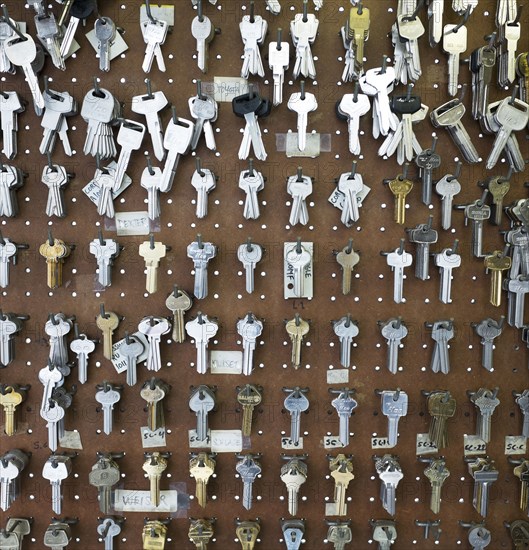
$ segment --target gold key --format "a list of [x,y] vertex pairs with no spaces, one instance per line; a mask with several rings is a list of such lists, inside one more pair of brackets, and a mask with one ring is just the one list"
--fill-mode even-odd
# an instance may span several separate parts
[[50,233],[48,240],[39,247],[39,253],[46,259],[47,267],[47,286],[52,289],[54,289],[62,285],[62,270],[64,259],[69,255],[71,251],[70,247],[61,240],[57,239],[52,239]]
[[194,519],[190,518],[190,525],[188,535],[189,539],[195,544],[197,550],[207,550],[207,545],[214,534],[213,524],[215,520],[213,519]]
[[329,467],[333,478],[335,482],[334,499],[336,507],[335,515],[340,516],[345,516],[347,513],[347,509],[345,501],[346,493],[347,488],[350,482],[354,478],[352,461],[343,454],[339,454],[330,461]]
[[184,291],[175,286],[173,291],[167,298],[165,304],[168,309],[173,313],[173,327],[172,338],[175,343],[183,343],[185,340],[185,336],[184,313],[192,307],[193,302],[189,295]]
[[303,320],[297,313],[294,318],[286,323],[286,330],[289,335],[292,342],[292,351],[291,362],[294,369],[298,369],[300,367],[301,359],[301,347],[304,336],[309,332],[310,327],[307,321]]
[[516,64],[516,71],[520,81],[520,99],[525,102],[527,102],[529,91],[529,52],[524,52],[517,57]]
[[153,378],[150,380],[145,382],[140,392],[140,396],[148,403],[148,426],[149,430],[154,431],[164,426],[165,424],[163,406],[159,403],[162,401],[169,389],[169,386],[159,379]]
[[112,337],[115,330],[118,326],[120,321],[119,317],[113,312],[109,311],[105,311],[103,304],[100,305],[100,313],[96,319],[96,326],[102,331],[103,337],[103,353],[104,357],[110,360],[112,359],[112,350],[113,342]]
[[346,295],[350,294],[351,288],[352,274],[354,267],[358,264],[360,257],[357,252],[354,251],[352,247],[352,238],[346,247],[336,255],[336,260],[341,267],[343,272],[342,281],[342,293]]
[[148,521],[144,526],[142,533],[143,550],[163,550],[165,546],[167,530],[167,526],[160,521]]
[[364,43],[369,39],[370,17],[370,12],[368,8],[361,6],[351,8],[349,16],[349,28],[350,38],[355,41],[356,51],[355,59],[357,65],[360,69],[363,67],[364,49]]
[[196,455],[192,455],[189,464],[190,475],[196,480],[196,490],[195,494],[199,505],[204,508],[206,506],[207,496],[207,484],[215,469],[216,462],[213,458],[213,455],[207,455],[209,453],[201,452]]
[[398,176],[389,182],[389,186],[390,190],[395,197],[395,214],[394,218],[397,223],[403,225],[405,222],[405,218],[406,196],[410,193],[413,188],[413,182],[406,177],[407,169],[405,173]]
[[241,545],[242,550],[253,550],[255,546],[256,541],[260,531],[260,525],[257,519],[256,521],[244,521],[237,524],[236,530],[236,534],[239,541]]
[[432,418],[429,431],[429,440],[439,449],[448,446],[447,423],[447,419],[454,416],[456,409],[456,401],[449,392],[440,391],[431,394],[428,398],[428,410]]
[[529,488],[529,460],[524,460],[521,464],[515,467],[513,471],[515,476],[519,478],[521,482],[520,503],[519,503],[521,511],[526,512],[528,508]]
[[154,242],[154,237],[151,233],[150,237],[150,241],[143,242],[139,247],[139,255],[144,258],[146,268],[147,272],[146,277],[146,291],[151,294],[157,291],[157,278],[160,261],[165,256],[168,249],[162,242]]
[[253,413],[255,407],[262,402],[262,387],[251,384],[247,384],[242,388],[237,387],[238,391],[237,399],[238,403],[242,405],[243,410],[242,425],[242,435],[248,438],[251,434]]
[[161,475],[167,468],[168,464],[166,458],[158,452],[151,453],[146,453],[147,458],[142,467],[149,479],[150,483],[150,496],[151,502],[154,506],[158,507],[160,503],[160,483]]
[[0,390],[0,403],[3,407],[5,416],[5,432],[7,436],[13,436],[16,432],[16,418],[15,414],[17,406],[21,404],[25,397],[25,393],[18,390],[17,386],[6,386]]
[[510,269],[512,262],[511,258],[505,255],[503,251],[497,250],[491,254],[484,257],[484,264],[487,272],[492,271],[491,280],[491,285],[490,302],[492,305],[497,307],[501,305],[501,298],[503,279],[503,271]]

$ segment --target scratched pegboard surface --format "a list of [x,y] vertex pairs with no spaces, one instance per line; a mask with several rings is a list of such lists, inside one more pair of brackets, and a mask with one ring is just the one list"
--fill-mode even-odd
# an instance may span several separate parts
[[[66,190],[67,218],[50,220],[45,216],[46,189],[39,179],[46,160],[38,151],[42,128],[30,105],[20,117],[19,152],[13,164],[30,174],[19,193],[20,213],[16,219],[2,219],[2,235],[30,245],[12,271],[12,283],[2,294],[1,309],[31,315],[16,341],[16,361],[0,372],[1,382],[28,382],[33,385],[19,414],[20,432],[12,438],[0,437],[2,452],[17,447],[34,453],[22,477],[22,494],[0,521],[3,527],[8,516],[34,516],[31,538],[23,547],[42,548],[43,533],[52,516],[49,484],[40,475],[48,453],[46,427],[38,412],[42,389],[36,374],[46,361],[49,346],[43,327],[49,311],[75,315],[82,331],[94,338],[100,336],[94,320],[101,302],[125,318],[114,336],[120,338],[146,315],[168,315],[164,302],[174,283],[190,291],[193,287],[192,265],[185,248],[199,232],[219,247],[218,257],[210,263],[210,296],[194,305],[191,316],[200,310],[219,319],[220,329],[212,350],[240,350],[235,324],[248,310],[265,319],[265,330],[250,381],[264,386],[264,401],[255,415],[250,449],[262,453],[263,476],[254,484],[254,507],[247,513],[241,505],[242,485],[235,475],[233,454],[218,455],[216,477],[208,484],[208,504],[204,511],[192,500],[188,517],[216,517],[214,549],[236,548],[234,518],[261,518],[260,547],[268,550],[282,548],[279,518],[288,517],[285,486],[279,479],[282,432],[290,432],[290,418],[283,408],[283,386],[309,386],[311,407],[301,420],[309,472],[300,494],[299,516],[307,519],[305,550],[322,549],[327,529],[324,520],[325,502],[334,496],[322,437],[338,431],[337,415],[330,405],[326,373],[330,366],[339,368],[339,347],[329,322],[350,312],[361,328],[353,353],[349,385],[356,388],[359,405],[349,424],[354,435],[346,452],[353,454],[355,478],[348,490],[354,549],[371,548],[369,518],[387,518],[381,505],[370,443],[371,434],[385,435],[388,425],[373,390],[399,387],[409,392],[409,415],[401,420],[399,442],[393,452],[400,456],[404,477],[397,490],[397,549],[469,547],[465,530],[456,522],[480,520],[472,505],[473,481],[463,460],[463,434],[475,433],[475,411],[465,392],[483,386],[500,388],[501,404],[494,414],[489,452],[501,474],[493,487],[487,524],[493,535],[492,549],[512,547],[503,522],[523,517],[518,507],[519,485],[504,454],[504,435],[520,434],[522,418],[510,392],[527,387],[527,351],[519,332],[508,326],[496,345],[494,373],[480,367],[481,347],[470,323],[506,313],[506,298],[499,310],[489,304],[490,278],[470,251],[470,229],[464,226],[462,213],[454,212],[452,231],[441,231],[435,251],[459,239],[463,265],[455,274],[452,305],[442,305],[438,299],[439,275],[432,267],[430,281],[420,282],[410,273],[405,284],[406,303],[398,305],[392,301],[392,276],[380,251],[394,249],[405,232],[393,220],[393,198],[381,181],[400,173],[396,161],[377,158],[369,116],[363,119],[362,151],[357,167],[372,190],[363,205],[359,224],[348,231],[341,224],[338,211],[327,202],[335,178],[351,166],[345,123],[335,118],[335,102],[353,86],[340,84],[343,49],[338,33],[350,4],[345,0],[325,0],[315,46],[317,81],[306,86],[318,99],[319,109],[309,116],[309,129],[331,135],[331,150],[316,159],[290,159],[275,150],[276,135],[295,129],[295,116],[283,103],[261,124],[268,160],[256,164],[267,178],[259,221],[244,221],[237,174],[248,164],[237,157],[242,124],[226,102],[220,105],[216,155],[199,146],[203,165],[219,175],[218,187],[211,193],[208,217],[197,221],[190,178],[196,164],[190,155],[181,160],[172,192],[163,198],[160,231],[155,237],[173,248],[160,265],[158,293],[147,295],[138,245],[145,237],[118,237],[125,249],[115,263],[112,287],[101,293],[94,292],[95,265],[87,245],[107,223],[81,191],[94,174],[95,161],[81,153],[87,126],[79,115],[70,120],[70,138],[76,154],[68,159],[58,145],[52,159],[76,174]],[[120,463],[124,488],[149,488],[141,468],[143,456],[139,433],[147,417],[138,389],[149,373],[140,366],[137,387],[126,387],[115,413],[113,435],[101,435],[102,415],[94,399],[95,385],[104,380],[125,383],[102,354],[101,344],[90,359],[88,383],[80,386],[66,418],[66,428],[80,430],[83,447],[73,465],[73,473],[63,485],[64,515],[79,517],[71,547],[98,548],[96,490],[86,482],[97,451],[127,451]],[[239,75],[242,49],[238,26],[249,2],[221,0],[216,8],[206,3],[205,11],[222,31],[211,44],[209,70],[205,76],[197,70],[190,24],[195,13],[188,0],[178,0],[175,29],[163,47],[168,72],[151,71],[153,90],[163,90],[181,116],[188,117],[187,98],[195,94],[195,79]],[[212,429],[239,429],[242,418],[235,397],[235,387],[248,381],[244,376],[198,374],[190,365],[195,361],[195,347],[189,342],[179,345],[163,340],[161,378],[173,386],[166,403],[167,449],[173,453],[161,488],[183,481],[192,495],[195,482],[188,477],[188,430],[195,426],[195,415],[188,410],[189,385],[204,383],[217,385],[218,410],[209,416]],[[63,74],[47,62],[44,73],[52,78],[52,89],[69,91],[80,103],[95,76],[125,104],[124,116],[137,119],[130,109],[131,97],[145,92],[142,64],[144,46],[139,27],[139,2],[101,2],[100,9],[124,29],[129,50],[111,64],[111,73],[103,74],[84,35],[76,35],[82,47]],[[447,388],[458,400],[457,414],[449,423],[450,446],[443,451],[452,475],[443,487],[440,542],[425,541],[413,520],[435,519],[429,508],[430,488],[415,454],[415,435],[428,430],[429,418],[422,391]],[[314,300],[283,299],[283,243],[298,238],[314,242]],[[430,49],[426,35],[420,40],[423,76],[415,87],[431,110],[447,100],[447,58],[440,48]],[[366,49],[366,68],[379,66],[383,54],[393,55],[388,33],[395,17],[396,0],[371,0],[372,27]],[[315,180],[308,227],[289,228],[285,180],[299,166]],[[55,236],[77,245],[65,264],[62,287],[51,292],[45,285],[46,265],[37,252],[50,226]],[[433,344],[424,322],[453,317],[456,331],[450,350],[452,369],[448,376],[432,374],[428,367]],[[409,328],[397,375],[390,375],[385,367],[386,347],[376,322],[400,314]],[[256,275],[256,293],[247,296],[236,249],[249,236],[267,249]],[[283,323],[297,312],[311,322],[299,372],[289,368],[290,347]],[[331,251],[343,247],[351,236],[361,253],[350,297],[341,296],[341,274]],[[138,181],[146,161],[140,152],[134,153],[128,170],[134,183],[115,204],[118,211],[145,211],[145,194]],[[468,53],[483,43],[483,35],[494,31],[495,0],[481,0],[470,20]],[[476,183],[487,175],[508,172],[504,163],[488,174],[482,164],[463,167],[458,203],[467,203],[482,194]],[[430,210],[421,203],[415,165],[410,170],[416,185],[409,198],[406,227],[425,222],[431,212],[439,229],[440,201],[435,196]],[[126,513],[126,522],[115,548],[139,548],[144,516],[157,514]],[[285,1],[280,16],[270,15],[259,0],[255,10],[269,21],[269,42],[301,8],[301,2]],[[188,519],[175,518],[169,527],[167,548],[193,548],[187,537]],[[452,170],[458,153],[446,132],[440,130],[438,148],[443,160],[438,176]],[[468,115],[464,120],[481,157],[486,158],[493,142]],[[15,90],[30,100],[22,75],[2,75],[2,90]],[[507,202],[527,196],[526,173],[514,175]],[[18,2],[9,2],[12,18],[28,21],[34,35],[33,12]],[[485,225],[484,251],[503,247],[497,227]],[[415,129],[423,147],[430,145],[433,129],[428,118]],[[519,51],[528,51],[529,12],[524,10]],[[286,76],[285,98],[300,87]],[[259,81],[260,90],[271,97],[270,71],[265,82]],[[468,68],[462,64],[460,82],[471,83]],[[526,136],[521,131],[519,138],[525,157],[529,156]],[[491,86],[492,100],[510,94]],[[446,1],[446,22],[458,21]],[[76,382],[75,369],[66,386]],[[141,150],[150,151],[147,138]],[[163,112],[164,125],[171,113]]]

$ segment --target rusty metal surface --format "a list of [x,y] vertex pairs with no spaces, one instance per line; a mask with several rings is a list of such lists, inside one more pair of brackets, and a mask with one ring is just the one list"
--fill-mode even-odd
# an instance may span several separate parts
[[[495,459],[501,476],[493,487],[487,525],[493,533],[492,549],[511,547],[503,521],[523,517],[518,508],[519,485],[503,452],[504,436],[521,432],[521,415],[510,394],[527,386],[527,352],[518,332],[507,326],[495,349],[496,370],[490,374],[480,367],[481,347],[469,323],[506,313],[506,302],[497,310],[488,303],[490,281],[481,262],[470,255],[470,228],[464,228],[462,213],[454,212],[453,232],[441,232],[435,251],[459,239],[463,265],[455,274],[452,305],[438,302],[439,276],[433,268],[430,281],[422,282],[409,275],[405,285],[406,304],[396,305],[392,298],[392,276],[379,251],[395,248],[405,231],[393,222],[393,199],[381,181],[400,172],[395,160],[378,159],[369,116],[362,121],[364,155],[357,167],[372,190],[362,208],[359,226],[347,231],[340,223],[338,211],[326,202],[336,176],[350,168],[345,124],[335,118],[334,103],[352,86],[340,85],[342,46],[337,34],[350,2],[326,0],[315,45],[317,84],[306,87],[318,97],[319,110],[309,116],[309,130],[332,134],[332,152],[299,162],[275,151],[275,135],[295,128],[295,116],[283,104],[261,123],[269,159],[257,165],[267,178],[260,220],[244,221],[237,180],[246,163],[237,160],[241,123],[228,104],[221,104],[217,128],[218,157],[200,146],[202,162],[220,177],[205,220],[194,218],[195,191],[189,183],[195,165],[191,156],[181,159],[172,193],[162,199],[161,231],[155,236],[173,249],[161,263],[158,293],[144,295],[145,278],[137,247],[144,237],[118,237],[125,249],[115,264],[112,287],[99,295],[94,292],[95,265],[87,247],[104,221],[80,190],[93,176],[95,161],[81,154],[87,126],[79,115],[71,120],[70,138],[77,154],[69,160],[58,145],[53,159],[77,174],[66,190],[68,217],[50,222],[44,212],[46,193],[39,177],[46,161],[39,153],[40,125],[30,106],[20,117],[19,154],[13,163],[30,174],[19,194],[20,216],[2,221],[2,234],[30,245],[12,271],[12,283],[2,294],[0,308],[32,316],[16,340],[16,361],[0,373],[1,382],[31,382],[32,388],[20,414],[21,432],[12,438],[0,437],[2,452],[15,446],[34,453],[22,477],[22,494],[0,521],[3,526],[7,516],[32,515],[35,519],[28,547],[39,548],[51,515],[49,484],[40,477],[47,455],[47,430],[37,411],[42,390],[36,374],[46,360],[48,346],[43,327],[49,311],[75,315],[81,329],[91,337],[100,337],[94,322],[100,303],[125,317],[115,335],[120,338],[147,314],[166,315],[165,299],[174,284],[192,290],[191,263],[184,250],[198,232],[219,246],[219,255],[210,265],[210,296],[192,308],[220,318],[218,341],[211,349],[238,349],[235,322],[250,310],[266,320],[262,344],[256,351],[256,369],[250,380],[264,386],[264,402],[255,415],[251,449],[262,454],[263,477],[254,485],[255,505],[248,514],[234,497],[242,495],[242,483],[234,477],[235,457],[227,453],[217,457],[217,477],[208,484],[208,503],[204,512],[194,502],[188,512],[190,517],[217,517],[214,549],[236,548],[234,518],[262,518],[261,549],[282,548],[279,518],[288,517],[285,487],[280,480],[281,430],[289,432],[290,418],[282,408],[282,385],[310,386],[311,407],[301,420],[309,471],[308,481],[301,489],[299,515],[307,519],[305,550],[321,549],[327,530],[324,520],[325,499],[334,495],[322,436],[338,431],[337,415],[330,405],[326,375],[329,366],[339,367],[338,345],[329,323],[350,311],[361,327],[353,352],[350,385],[356,388],[359,405],[350,423],[354,436],[346,451],[354,455],[355,478],[349,489],[354,548],[371,549],[369,518],[384,518],[370,445],[371,433],[385,434],[388,425],[373,390],[400,387],[410,394],[409,416],[401,420],[398,447],[404,478],[397,489],[397,548],[440,548],[468,547],[466,532],[456,521],[479,519],[472,506],[472,481],[463,460],[463,434],[475,432],[475,413],[465,390],[499,386],[501,404],[494,415],[489,455]],[[99,549],[96,531],[98,512],[96,492],[86,481],[97,451],[127,451],[120,463],[125,488],[149,488],[143,476],[140,431],[147,417],[138,389],[149,374],[140,366],[137,386],[125,389],[115,416],[112,436],[101,435],[102,415],[94,399],[95,385],[105,379],[124,384],[98,346],[90,361],[88,383],[80,387],[66,418],[66,428],[80,430],[84,449],[74,461],[73,474],[63,485],[65,515],[80,517],[73,535],[85,549]],[[187,430],[195,426],[195,415],[188,410],[188,386],[201,383],[216,384],[218,409],[209,419],[213,429],[240,428],[241,414],[237,407],[235,387],[247,380],[229,375],[198,375],[190,365],[195,359],[195,349],[189,342],[179,345],[163,341],[161,378],[173,385],[165,406],[168,448],[173,454],[161,486],[184,481],[192,494],[195,482],[189,479]],[[43,73],[53,77],[53,89],[70,91],[80,103],[95,76],[125,104],[125,116],[131,117],[130,98],[145,91],[141,66],[144,49],[139,27],[139,1],[102,3],[100,11],[125,29],[129,49],[122,59],[113,60],[110,74],[100,74],[93,50],[81,35],[82,49],[61,74],[48,63]],[[444,451],[451,474],[443,489],[440,544],[425,540],[413,520],[435,519],[429,511],[429,486],[415,455],[415,436],[429,428],[428,410],[419,390],[449,389],[458,400],[457,414],[449,424],[450,446]],[[166,75],[151,71],[153,90],[163,89],[180,116],[188,116],[187,98],[195,93],[194,79],[201,77],[192,56],[195,46],[189,30],[194,13],[188,0],[177,0],[176,27],[163,47],[168,69]],[[211,82],[213,75],[239,76],[242,48],[237,26],[248,2],[224,0],[221,9],[204,8],[222,33],[211,43],[209,73],[202,80]],[[315,243],[315,285],[313,301],[284,301],[282,285],[282,246],[298,237]],[[415,89],[431,109],[446,101],[447,61],[440,48],[430,49],[424,36],[420,43],[424,74]],[[309,227],[286,229],[289,213],[284,179],[299,166],[315,179]],[[45,262],[37,253],[49,225],[58,237],[77,245],[65,266],[63,287],[51,292],[45,285]],[[395,17],[396,1],[369,1],[373,23],[366,49],[367,67],[379,66],[383,54],[393,54],[387,34]],[[428,372],[433,343],[423,322],[453,316],[456,332],[451,348],[452,370],[447,377]],[[385,368],[386,347],[376,321],[401,314],[410,330],[401,353],[403,370],[393,377]],[[267,249],[256,275],[256,293],[247,296],[235,249],[250,236]],[[303,352],[303,368],[296,372],[286,367],[291,353],[282,321],[299,313],[312,324]],[[341,296],[341,275],[331,251],[344,246],[351,236],[362,255],[350,297]],[[134,182],[115,205],[118,211],[144,210],[145,191],[138,185],[145,158],[135,152],[128,171]],[[482,35],[494,30],[495,1],[482,0],[470,20],[468,52],[482,44]],[[431,211],[422,205],[415,166],[411,168],[416,185],[410,196],[405,226],[424,223],[431,212],[439,228],[440,203],[435,196]],[[477,182],[487,175],[482,164],[462,167],[460,204],[479,197]],[[144,513],[130,513],[115,548],[139,548]],[[172,520],[167,548],[190,548],[187,519]],[[439,175],[452,169],[458,153],[446,132],[440,132],[438,148],[443,160]],[[284,2],[280,17],[267,16],[272,41],[279,26],[285,29],[302,2]],[[487,156],[492,142],[467,115],[465,122],[482,158]],[[22,75],[3,77],[2,88],[30,97]],[[513,176],[507,202],[525,196],[526,173]],[[485,226],[485,251],[503,247],[498,228]],[[426,148],[434,130],[427,119],[416,128],[420,143]],[[30,17],[19,3],[10,2],[13,18]],[[300,87],[286,75],[285,97]],[[468,68],[462,65],[460,81],[470,83]],[[522,33],[519,52],[528,49],[527,33]],[[492,86],[492,100],[507,94]],[[529,13],[523,10],[523,29],[528,29]],[[525,155],[529,156],[526,138],[519,136]],[[260,82],[260,89],[271,97],[271,87]],[[66,386],[77,381],[75,368]],[[258,1],[257,13],[264,13],[264,2]],[[508,172],[503,164],[493,174]],[[446,17],[456,20],[447,5]]]

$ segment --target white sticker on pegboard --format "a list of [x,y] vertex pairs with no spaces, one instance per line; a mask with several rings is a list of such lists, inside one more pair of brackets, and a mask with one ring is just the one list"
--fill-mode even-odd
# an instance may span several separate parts
[[160,502],[158,507],[153,505],[150,498],[150,491],[126,490],[117,488],[114,492],[114,510],[118,512],[143,512],[172,513],[178,511],[178,492],[175,490],[168,490],[160,491]]
[[327,384],[349,384],[349,369],[331,369],[327,371]]
[[208,434],[205,440],[200,440],[195,429],[191,430],[188,430],[188,437],[189,447],[192,449],[209,449],[211,446],[211,432],[212,431],[208,430]]
[[[325,508],[325,515],[328,516],[339,516],[338,511],[339,510],[338,503],[334,502],[329,502],[331,503],[326,503]],[[344,504],[343,509],[343,514],[340,515],[347,515],[347,504]]]
[[63,437],[60,438],[59,443],[60,446],[67,449],[79,450],[83,450],[80,433],[76,430],[70,431],[65,430]]
[[242,369],[243,353],[240,351],[225,351],[213,350],[210,354],[210,369],[212,374],[242,374]]
[[390,438],[384,437],[372,437],[371,440],[371,448],[374,449],[387,449],[392,448],[395,446],[390,444],[389,439]]
[[416,441],[416,455],[418,456],[428,454],[433,454],[439,452],[435,444],[431,441],[428,433],[417,434]]
[[[217,102],[231,102],[236,97],[245,94],[249,92],[248,81],[245,79],[240,77],[236,77],[214,76],[214,90],[213,94],[214,98]],[[258,88],[254,84],[254,91],[258,94]],[[203,90],[207,93],[205,89]]]
[[303,448],[303,437],[299,437],[298,442],[294,443],[292,439],[289,437],[284,436],[282,437],[281,438],[281,445],[282,449],[287,450],[302,450]]
[[138,211],[136,212],[117,212],[115,215],[115,221],[116,231],[118,236],[132,236],[149,235],[151,231],[150,228],[150,223],[148,215],[148,212]]
[[301,242],[301,246],[304,247],[311,257],[310,261],[303,271],[304,275],[304,282],[301,296],[296,295],[294,281],[294,268],[287,260],[287,255],[291,250],[296,248],[298,244],[297,242],[286,242],[284,245],[284,298],[287,299],[292,298],[297,299],[302,298],[313,299],[313,262],[314,242]]
[[343,448],[344,446],[340,440],[341,439],[337,436],[325,436],[323,439],[323,445],[325,449],[330,449]]
[[243,439],[241,430],[211,430],[210,434],[211,438],[211,452],[222,453],[234,452],[237,453],[243,451]]
[[160,428],[156,430],[152,431],[147,427],[141,427],[141,436],[142,446],[145,450],[146,448],[165,447],[166,445],[166,431],[165,427]]
[[505,436],[505,446],[504,455],[517,455],[526,453],[527,445],[527,439],[523,436]]
[[464,434],[464,456],[470,456],[485,455],[487,450],[487,446],[485,442],[480,438],[476,435],[470,435]]
[[[120,349],[127,340],[123,339],[113,344],[112,349],[112,362],[118,374],[126,371],[127,367],[127,361],[125,357],[120,353]],[[144,349],[141,355],[137,359],[137,363],[139,364],[147,359],[148,354],[150,346],[147,338],[144,334],[139,332],[136,332],[132,335],[144,345]]]

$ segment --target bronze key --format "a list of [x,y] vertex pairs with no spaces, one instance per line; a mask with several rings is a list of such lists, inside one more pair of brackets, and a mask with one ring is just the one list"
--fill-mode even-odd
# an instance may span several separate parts
[[499,307],[501,304],[501,297],[503,278],[503,271],[510,269],[512,262],[511,258],[505,255],[503,251],[497,250],[491,254],[484,257],[484,263],[486,270],[492,272],[490,303],[494,306]]
[[403,174],[399,175],[394,179],[389,182],[389,188],[395,198],[395,213],[394,218],[396,222],[401,225],[405,224],[405,218],[406,196],[410,193],[413,188],[413,182],[407,179],[408,165],[406,164],[403,171]]
[[50,233],[48,240],[39,247],[39,253],[46,259],[47,267],[47,285],[49,288],[54,289],[62,285],[62,270],[64,259],[69,255],[71,251],[70,247],[61,240],[52,238]]
[[251,434],[252,422],[254,408],[262,402],[262,387],[251,384],[247,384],[242,388],[237,388],[239,391],[237,397],[238,403],[242,405],[243,409],[242,428],[242,435],[248,438]]
[[96,319],[96,324],[103,334],[103,353],[104,357],[110,360],[112,359],[112,337],[115,330],[119,326],[120,318],[113,312],[109,311],[105,311],[103,303],[100,307],[100,313]]
[[25,393],[18,390],[17,386],[7,386],[0,389],[0,404],[3,407],[5,416],[5,432],[7,436],[13,436],[16,432],[16,418],[15,414],[17,406],[21,404],[25,397]]

